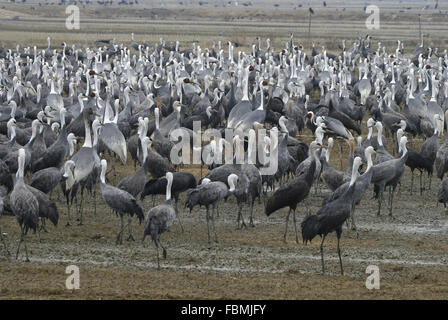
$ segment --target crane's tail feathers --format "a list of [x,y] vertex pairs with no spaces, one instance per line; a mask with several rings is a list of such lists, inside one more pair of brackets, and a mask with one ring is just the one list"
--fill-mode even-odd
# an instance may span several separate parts
[[302,238],[304,243],[311,242],[314,237],[316,236],[320,226],[320,223],[316,215],[311,215],[304,220],[301,225],[302,229]]

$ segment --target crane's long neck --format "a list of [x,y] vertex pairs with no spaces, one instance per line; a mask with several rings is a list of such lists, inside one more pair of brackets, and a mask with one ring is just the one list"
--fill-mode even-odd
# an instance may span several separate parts
[[92,142],[90,126],[87,120],[88,119],[84,119],[85,131],[85,140],[83,146],[84,147],[92,148]]
[[327,148],[325,156],[326,158],[326,162],[329,163],[330,159],[331,149],[332,151],[332,146],[330,143]]
[[370,170],[373,166],[372,156],[370,153],[367,157],[367,165],[366,172]]
[[264,111],[264,89],[262,85],[260,85],[260,107],[259,105],[258,110],[262,111],[263,109]]
[[98,145],[98,137],[99,139],[98,132],[99,128],[95,127],[93,131],[93,146],[96,148]]
[[245,70],[243,82],[243,96],[242,100],[245,101],[249,101],[248,90],[249,72],[248,70]]
[[378,128],[377,138],[378,144],[379,146],[383,146],[382,137],[382,128],[380,128],[382,127]]
[[23,181],[24,177],[25,158],[25,157],[21,155],[20,155],[18,159],[18,169],[16,174],[16,178],[20,181]]
[[354,185],[356,181],[358,175],[358,171],[359,165],[356,165],[356,162],[353,167],[352,172],[350,183],[349,185],[350,187]]
[[371,139],[373,133],[373,129],[371,125],[368,129],[368,134],[367,139]]
[[159,130],[159,112],[155,112],[155,122],[156,130]]
[[166,199],[168,202],[171,198],[171,192],[172,182],[172,178],[168,178],[170,179],[167,179],[167,184],[166,195]]
[[73,155],[74,151],[74,142],[75,141],[71,140],[69,142],[69,156],[71,157]]
[[101,183],[105,184],[106,183],[105,178],[107,167],[107,165],[103,164],[102,163],[101,173],[100,177]]
[[115,113],[114,118],[112,122],[116,124],[118,123],[119,107],[119,100],[117,99],[114,103],[115,109]]

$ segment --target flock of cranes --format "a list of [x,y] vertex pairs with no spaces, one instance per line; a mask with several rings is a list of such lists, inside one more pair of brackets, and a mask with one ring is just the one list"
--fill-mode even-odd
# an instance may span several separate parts
[[[144,225],[143,240],[149,234],[157,250],[157,263],[159,268],[159,246],[166,259],[166,249],[159,238],[177,220],[183,230],[181,207],[191,209],[205,205],[208,241],[218,241],[215,223],[221,202],[234,197],[238,212],[237,228],[255,227],[254,202],[264,200],[265,214],[270,216],[282,208],[288,208],[284,237],[285,242],[291,211],[297,244],[300,240],[295,211],[301,202],[307,209],[300,227],[304,243],[321,236],[322,271],[325,271],[323,248],[324,240],[329,233],[336,232],[340,269],[343,274],[340,240],[344,223],[356,230],[355,209],[372,184],[380,216],[385,190],[389,192],[388,209],[392,217],[396,188],[400,186],[407,165],[412,171],[411,193],[413,192],[414,170],[420,171],[420,193],[424,191],[422,180],[423,171],[428,174],[430,187],[435,165],[437,177],[443,179],[448,167],[448,139],[440,146],[439,139],[444,133],[448,98],[448,54],[425,46],[424,42],[412,52],[405,52],[404,44],[398,40],[397,48],[386,48],[380,43],[372,44],[370,37],[359,38],[349,46],[343,41],[341,53],[335,55],[312,47],[310,56],[291,36],[280,51],[274,50],[268,38],[264,49],[260,37],[252,46],[251,53],[235,52],[233,44],[214,43],[210,50],[193,43],[191,49],[181,50],[179,41],[170,46],[162,39],[157,44],[137,43],[132,36],[130,47],[115,42],[102,47],[82,49],[63,43],[62,49],[53,49],[49,37],[47,49],[28,48],[0,49],[0,178],[0,217],[7,212],[15,214],[21,230],[16,259],[23,242],[28,260],[26,236],[30,229],[37,233],[46,229],[45,220],[58,224],[60,210],[51,199],[52,192],[60,187],[67,203],[66,226],[72,225],[73,203],[78,224],[83,224],[84,200],[88,193],[93,199],[96,213],[96,193],[99,189],[106,205],[121,218],[116,243],[121,244],[127,227],[128,240],[134,240],[131,225],[134,215]],[[192,141],[209,127],[222,132],[233,129],[233,139],[215,138],[195,148],[209,156],[202,159],[200,181],[185,166],[182,173],[170,158],[174,142],[169,138],[175,129],[182,129]],[[107,176],[117,165],[130,163],[132,158],[135,171],[113,186]],[[313,188],[322,194],[323,184],[328,189],[320,210],[314,214],[309,212],[307,200]],[[218,163],[209,159],[224,158],[224,151],[235,146],[242,155],[243,163],[234,158]],[[448,203],[448,182],[443,180],[438,202]],[[330,158],[336,145],[339,149],[340,168],[332,167]],[[410,149],[407,142],[417,137],[425,139],[420,150]],[[273,174],[261,174],[269,161],[276,161],[277,169]],[[296,138],[306,131],[315,139],[308,145]],[[342,170],[342,155],[346,144],[348,148],[348,167]],[[156,206],[154,195],[165,194],[167,199]],[[255,148],[259,151],[255,163],[247,161]],[[185,206],[177,207],[181,192],[186,194]],[[385,132],[394,142],[390,148],[384,145]],[[0,230],[4,250],[9,254],[7,243]],[[267,130],[269,134],[259,139],[258,130]],[[141,202],[151,194],[152,204]],[[368,132],[367,136],[360,135],[365,125]],[[203,166],[209,167],[203,177]],[[195,127],[195,121],[200,121],[200,128]]]

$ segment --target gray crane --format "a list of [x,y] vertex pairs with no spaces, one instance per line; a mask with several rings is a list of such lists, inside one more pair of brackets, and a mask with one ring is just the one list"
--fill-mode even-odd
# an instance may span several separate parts
[[[130,193],[133,197],[137,199],[137,197],[143,190],[145,186],[146,182],[147,168],[143,165],[141,168],[132,174],[124,178],[118,183],[117,187]],[[142,146],[142,162],[143,164],[146,160],[148,152],[148,146],[151,140],[147,137],[144,137],[141,142]]]
[[172,168],[170,163],[159,154],[155,151],[152,151],[151,147],[152,143],[150,140],[148,143],[148,152],[146,160],[143,165],[146,166],[147,171],[150,173],[153,178],[159,178],[163,176],[168,172],[170,171],[174,171],[174,169]]
[[437,177],[442,180],[443,180],[445,173],[448,172],[448,134],[447,134],[444,142],[439,148],[436,154],[435,165],[437,173]]
[[110,185],[106,183],[105,178],[107,167],[107,162],[104,158],[101,161],[101,166],[100,185],[102,196],[107,205],[120,216],[121,226],[119,233],[117,235],[116,244],[122,244],[124,228],[124,223],[123,221],[125,213],[129,215],[128,223],[128,227],[129,235],[128,240],[134,240],[131,231],[130,227],[131,219],[135,213],[140,222],[140,224],[144,217],[142,208],[140,206],[132,195],[125,191]]
[[430,166],[429,177],[429,189],[431,189],[431,185],[433,170],[433,166],[436,159],[439,148],[438,133],[438,124],[437,126],[438,121],[441,121],[441,118],[439,114],[434,114],[434,134],[423,142],[421,146],[420,154],[424,157]]
[[328,187],[333,193],[336,189],[340,186],[349,180],[349,176],[346,172],[342,172],[335,169],[329,163],[331,151],[333,147],[333,138],[330,137],[328,140],[328,144],[327,148],[325,152],[325,157],[323,157],[322,172],[322,178]]
[[311,242],[316,235],[320,235],[322,238],[320,249],[321,255],[322,273],[325,273],[323,246],[326,236],[335,230],[337,238],[337,250],[339,258],[341,273],[343,276],[343,269],[340,246],[340,240],[342,233],[342,227],[345,221],[350,217],[350,213],[352,209],[353,199],[353,193],[358,172],[359,167],[362,161],[360,157],[355,157],[353,164],[352,174],[348,189],[338,198],[322,206],[320,210],[314,215],[309,216],[301,223],[303,243]]
[[[362,175],[358,176],[355,183],[355,187],[353,191],[353,205],[350,216],[351,216],[351,229],[356,231],[355,216],[354,217],[355,210],[355,205],[359,204],[363,195],[364,195],[368,188],[370,184],[373,173],[373,166],[372,155],[376,153],[371,145],[365,149],[365,157],[367,161],[367,166],[366,170]],[[346,182],[335,190],[328,198],[324,199],[323,206],[327,203],[335,200],[340,197],[346,192],[349,187],[350,183]]]
[[22,147],[18,152],[18,169],[16,175],[16,179],[13,191],[11,192],[10,199],[11,208],[18,222],[21,229],[21,235],[19,244],[17,249],[16,258],[17,260],[19,253],[21,244],[24,243],[26,254],[26,261],[29,262],[28,253],[25,237],[29,229],[36,231],[38,226],[39,212],[39,205],[38,201],[32,192],[29,190],[24,182],[25,151]]
[[375,126],[377,130],[377,139],[378,145],[376,149],[377,155],[375,159],[376,164],[380,164],[380,163],[394,159],[394,158],[386,149],[383,144],[382,137],[382,133],[383,127],[381,121],[376,121]]
[[208,236],[208,241],[210,244],[210,230],[209,223],[210,217],[209,210],[209,206],[212,206],[212,212],[211,217],[213,230],[215,237],[215,242],[218,242],[214,219],[216,212],[217,214],[218,207],[221,201],[231,195],[235,190],[235,186],[239,177],[235,174],[230,174],[228,178],[229,189],[226,184],[220,181],[215,181],[211,182],[211,180],[207,178],[203,178],[201,185],[194,189],[190,189],[187,193],[187,197],[185,205],[191,211],[196,205],[205,206],[206,208],[206,216]]
[[[2,187],[0,187],[0,218],[2,217],[4,209],[4,198],[6,195],[7,194],[5,189]],[[3,233],[1,229],[1,224],[0,227],[0,240],[2,241],[4,248],[5,251],[8,257],[10,255],[5,238],[4,239]]]
[[159,254],[159,245],[162,247],[164,260],[167,254],[165,248],[160,241],[160,237],[162,233],[169,229],[173,224],[176,215],[175,210],[172,205],[171,192],[171,188],[173,180],[173,175],[171,172],[167,172],[166,175],[167,182],[166,193],[166,200],[161,204],[157,206],[150,209],[147,213],[145,217],[144,229],[143,234],[142,242],[143,244],[147,235],[150,235],[152,240],[154,243],[157,253],[157,261],[158,269],[160,269]]
[[104,144],[107,148],[117,154],[123,164],[126,164],[127,156],[127,150],[125,138],[123,134],[118,127],[117,120],[118,122],[118,108],[119,104],[115,103],[115,114],[114,119],[110,122],[109,111],[108,113],[109,108],[105,107],[105,114],[103,120],[103,125],[100,129],[99,134],[99,138]]
[[310,154],[313,158],[308,170],[300,174],[297,174],[294,179],[293,179],[279,187],[268,199],[265,206],[265,212],[268,217],[274,212],[285,207],[289,207],[289,211],[286,217],[285,230],[283,240],[286,244],[286,238],[288,227],[289,216],[293,211],[293,219],[296,237],[296,243],[298,243],[298,237],[295,212],[297,205],[307,197],[310,191],[313,181],[316,168],[316,163],[320,161],[316,156],[315,152],[321,145],[314,141],[309,145]]
[[63,179],[63,175],[64,171],[58,168],[53,167],[49,167],[38,171],[34,173],[30,181],[29,185],[45,193],[46,194],[50,193],[53,189],[57,187]]
[[390,186],[389,195],[389,202],[390,208],[389,215],[392,216],[393,196],[396,187],[400,181],[404,173],[405,169],[405,165],[408,155],[406,145],[407,141],[407,137],[403,136],[400,141],[400,147],[402,151],[402,155],[398,158],[386,161],[376,165],[373,168],[373,175],[371,181],[375,186],[376,196],[378,199],[378,210],[377,215],[379,216],[381,212],[381,208],[383,197],[383,193],[386,186]]
[[45,168],[52,167],[60,167],[68,151],[69,145],[68,147],[67,132],[65,122],[65,116],[66,112],[65,108],[61,108],[59,112],[61,121],[61,130],[57,139],[54,144],[49,147],[41,158],[37,159],[32,170],[34,172]]
[[[238,207],[237,228],[248,227],[245,223],[244,218],[242,213],[243,203],[247,202],[249,195],[249,189],[250,181],[247,175],[242,171],[242,165],[234,164],[225,164],[210,171],[205,177],[213,181],[220,181],[227,184],[228,182],[228,176],[231,174],[236,174],[238,177],[238,185],[235,190],[232,194],[235,196]],[[241,226],[239,225],[241,220]]]

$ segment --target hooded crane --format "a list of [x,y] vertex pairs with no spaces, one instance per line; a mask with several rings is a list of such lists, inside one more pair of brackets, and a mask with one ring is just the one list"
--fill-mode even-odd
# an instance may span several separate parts
[[60,167],[68,151],[69,145],[68,147],[67,132],[65,122],[65,116],[66,112],[65,108],[61,108],[59,112],[60,113],[61,129],[57,141],[48,148],[43,156],[34,163],[34,168],[32,168],[33,172],[44,169],[50,167]]
[[144,228],[142,242],[143,244],[147,235],[150,235],[153,242],[156,248],[157,254],[157,261],[158,269],[160,269],[159,256],[159,245],[162,247],[164,260],[167,254],[165,247],[161,244],[160,239],[161,234],[167,230],[171,227],[175,219],[175,211],[172,205],[171,192],[171,188],[173,180],[173,175],[171,172],[167,172],[166,175],[167,182],[166,193],[166,200],[161,204],[149,210],[147,214],[146,213]]
[[377,191],[378,203],[378,210],[377,215],[379,216],[381,212],[381,208],[383,197],[383,193],[386,186],[390,186],[392,188],[389,192],[390,196],[389,197],[390,213],[388,214],[392,216],[393,195],[396,187],[400,181],[404,173],[405,169],[405,164],[407,160],[408,154],[406,146],[407,141],[407,137],[403,136],[400,141],[400,147],[403,153],[399,158],[395,158],[378,164],[373,167],[373,175],[371,181],[375,186],[375,190]]
[[316,166],[316,162],[320,160],[316,157],[315,152],[320,145],[314,141],[310,143],[309,151],[312,158],[313,158],[309,169],[283,185],[276,190],[272,196],[268,198],[265,208],[266,215],[269,216],[274,212],[285,207],[289,207],[289,211],[286,220],[285,231],[283,240],[286,244],[286,238],[290,213],[293,211],[293,219],[296,237],[296,243],[298,243],[298,237],[295,212],[298,203],[304,200],[308,195],[312,185]]
[[105,178],[107,167],[107,161],[104,159],[101,160],[101,165],[100,186],[103,198],[107,205],[114,211],[120,215],[121,225],[120,231],[117,235],[116,244],[122,244],[123,235],[124,229],[124,224],[123,219],[125,214],[129,214],[128,225],[129,235],[128,240],[134,240],[133,236],[132,236],[130,227],[131,219],[135,213],[138,217],[140,224],[144,217],[142,208],[138,204],[136,200],[132,195],[125,191],[110,185],[106,183]]
[[[368,146],[364,151],[367,162],[367,169],[362,175],[358,176],[355,183],[355,187],[353,191],[353,206],[351,212],[351,226],[352,230],[356,230],[355,220],[354,215],[355,209],[355,205],[359,204],[363,195],[364,195],[368,188],[370,184],[373,173],[373,165],[372,156],[375,152],[372,146]],[[324,200],[323,205],[330,202],[335,200],[340,197],[346,192],[350,185],[350,183],[346,182],[335,190],[328,198]]]
[[[4,188],[0,188],[0,219],[3,214],[4,208],[4,198],[6,195],[6,191]],[[1,224],[0,226],[0,240],[2,241],[4,248],[5,251],[8,257],[10,254],[10,252],[9,251],[1,229]]]
[[323,246],[326,236],[335,230],[337,238],[337,250],[339,258],[341,273],[343,276],[343,270],[340,247],[340,240],[342,233],[342,227],[344,222],[349,218],[353,203],[353,192],[355,188],[355,183],[359,167],[362,161],[360,157],[355,157],[353,164],[352,174],[349,187],[343,195],[335,200],[326,204],[318,211],[316,215],[312,215],[307,218],[301,223],[303,243],[311,242],[316,235],[320,235],[322,238],[320,249],[321,255],[322,273],[325,273]]
[[16,255],[16,260],[18,257],[21,244],[24,243],[26,254],[26,261],[29,262],[28,253],[25,237],[29,229],[33,229],[35,233],[38,226],[39,212],[39,205],[38,201],[32,192],[27,187],[24,182],[25,152],[23,148],[18,151],[18,169],[16,175],[16,179],[13,191],[11,192],[10,199],[11,208],[16,217],[21,229],[21,236]]
[[109,109],[107,105],[105,108],[105,113],[103,121],[103,125],[99,132],[99,137],[101,141],[105,144],[108,149],[116,153],[119,157],[124,166],[126,164],[127,156],[127,151],[126,142],[123,134],[118,127],[119,102],[117,98],[115,101],[115,115],[112,121],[110,120]]
[[[188,172],[173,172],[173,181],[171,191],[173,199],[174,197],[176,215],[178,216],[182,232],[184,231],[181,221],[180,213],[178,209],[178,204],[180,192],[181,193],[195,187],[196,189],[197,183],[196,179],[192,173]],[[153,207],[154,205],[154,196],[160,194],[166,194],[166,189],[167,181],[165,176],[159,178],[150,180],[145,184],[142,192],[141,193],[142,202],[147,195],[153,195]]]
[[210,218],[209,211],[209,206],[213,206],[211,217],[213,230],[215,237],[215,242],[218,242],[218,239],[215,226],[214,218],[217,213],[218,207],[222,199],[226,198],[235,191],[235,186],[239,177],[235,174],[230,174],[228,178],[229,189],[226,184],[220,181],[211,182],[211,180],[207,178],[203,178],[201,185],[194,189],[188,190],[185,206],[189,208],[191,213],[192,209],[197,205],[204,205],[206,208],[206,216],[208,236],[208,241],[210,244],[210,231],[209,222]]

